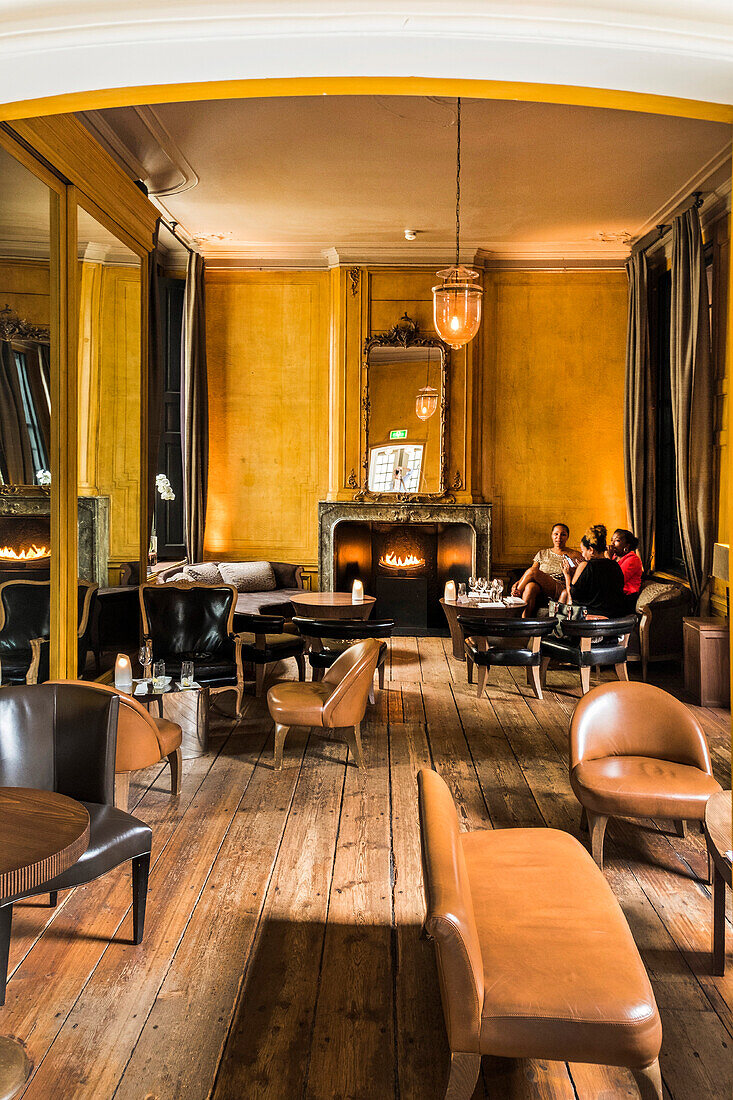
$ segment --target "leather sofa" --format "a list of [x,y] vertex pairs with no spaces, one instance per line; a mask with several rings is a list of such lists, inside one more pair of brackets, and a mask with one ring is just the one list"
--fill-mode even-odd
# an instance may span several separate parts
[[683,618],[691,614],[692,602],[690,590],[685,585],[660,581],[650,577],[643,581],[635,607],[638,620],[638,625],[631,635],[629,643],[628,661],[641,661],[643,681],[647,679],[649,663],[657,661],[683,660]]
[[[235,614],[274,614],[290,620],[295,612],[290,600],[292,596],[304,588],[302,567],[287,563],[275,562],[226,562],[211,561],[183,566],[176,566],[158,573],[158,582],[163,583],[174,580],[190,580],[208,584],[233,584],[237,591]],[[270,582],[275,586],[256,590],[245,590],[246,584],[237,584],[237,568],[241,565],[261,565],[270,567],[272,578]],[[235,631],[239,627],[235,621]]]
[[650,982],[624,916],[608,884],[581,844],[567,833],[547,828],[484,830],[461,834],[450,791],[438,773],[425,769],[418,776],[422,859],[427,911],[425,930],[435,945],[442,1002],[451,1053],[451,1065],[446,1100],[469,1100],[474,1091],[483,1055],[628,1066],[635,1078],[643,1100],[663,1100],[658,1058],[662,1037],[661,1022]]

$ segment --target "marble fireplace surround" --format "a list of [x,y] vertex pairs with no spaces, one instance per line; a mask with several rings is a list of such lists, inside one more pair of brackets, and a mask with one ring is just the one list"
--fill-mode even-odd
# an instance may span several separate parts
[[319,586],[322,591],[332,591],[334,584],[334,534],[339,522],[370,522],[402,524],[418,523],[466,524],[473,530],[473,574],[487,577],[491,576],[491,504],[400,503],[328,502],[320,501],[318,507],[319,531]]

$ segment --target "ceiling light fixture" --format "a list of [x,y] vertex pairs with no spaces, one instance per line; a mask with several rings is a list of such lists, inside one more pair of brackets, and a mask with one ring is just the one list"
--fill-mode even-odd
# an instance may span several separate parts
[[443,282],[433,288],[434,324],[438,335],[455,350],[467,344],[476,334],[481,322],[482,287],[473,282],[479,277],[478,272],[460,264],[460,183],[461,161],[461,97],[457,98],[456,192],[456,257],[454,266],[436,272]]
[[438,391],[430,385],[429,375],[430,371],[430,348],[428,345],[427,352],[426,385],[419,390],[416,396],[416,404],[415,409],[417,417],[422,421],[426,421],[436,412],[438,401]]

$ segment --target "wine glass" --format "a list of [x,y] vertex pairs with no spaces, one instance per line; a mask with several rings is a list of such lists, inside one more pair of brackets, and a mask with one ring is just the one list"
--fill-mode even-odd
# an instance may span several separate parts
[[468,587],[469,593],[475,589],[476,585],[476,578],[473,576],[469,576],[468,581]]

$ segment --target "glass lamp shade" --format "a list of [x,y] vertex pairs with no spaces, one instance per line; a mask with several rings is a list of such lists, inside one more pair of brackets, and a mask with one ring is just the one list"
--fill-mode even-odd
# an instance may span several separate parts
[[416,399],[416,415],[420,420],[425,421],[429,419],[436,411],[438,402],[438,392],[434,387],[426,386],[419,390]]
[[481,285],[474,285],[472,281],[479,277],[478,272],[464,266],[456,266],[437,272],[438,276],[443,279],[442,284],[433,287],[434,317],[434,325],[439,336],[454,349],[462,347],[476,335],[481,322],[482,290]]

